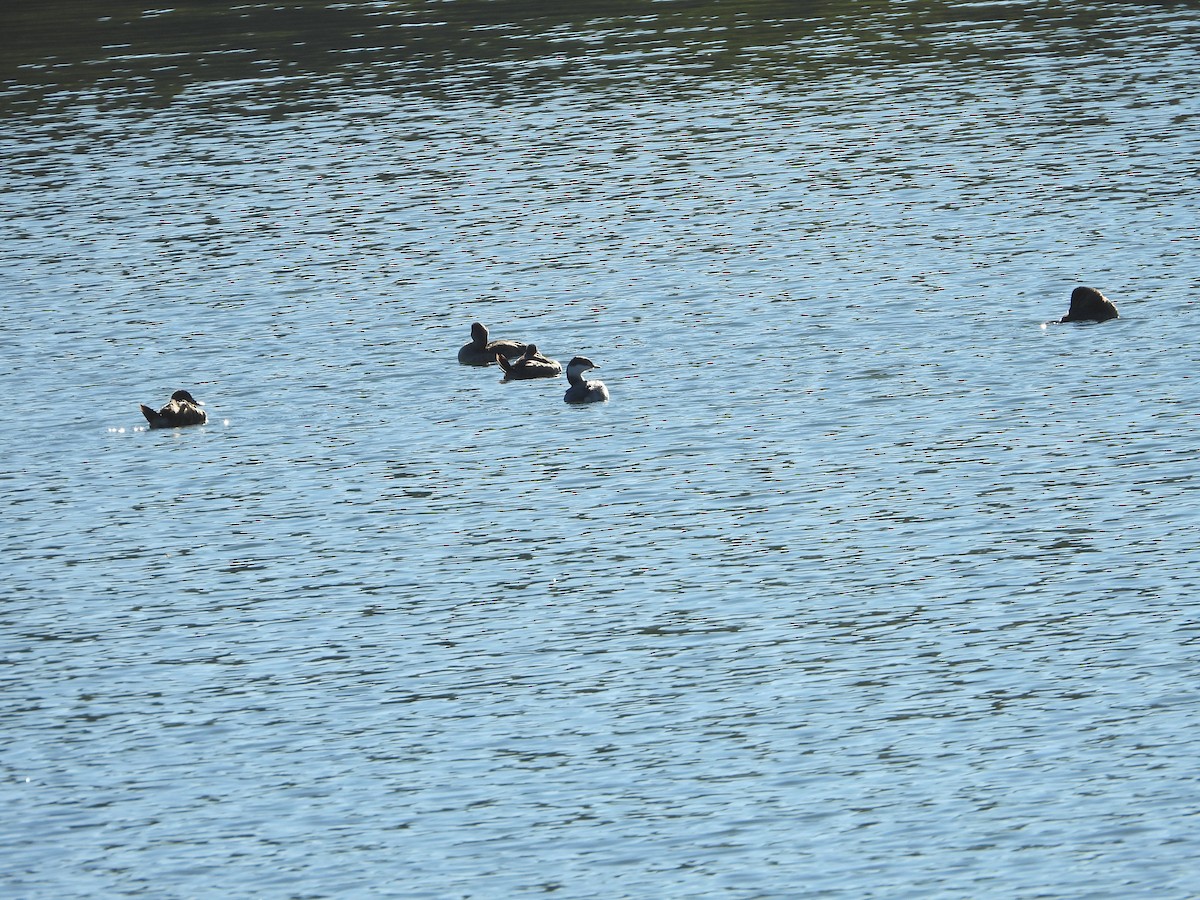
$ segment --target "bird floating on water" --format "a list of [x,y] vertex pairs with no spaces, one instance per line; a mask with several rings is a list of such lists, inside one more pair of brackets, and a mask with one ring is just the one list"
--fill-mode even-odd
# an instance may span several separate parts
[[489,331],[481,322],[475,322],[471,327],[472,340],[459,350],[458,357],[459,364],[475,366],[487,366],[495,362],[498,354],[510,359],[521,356],[527,348],[526,343],[505,339],[489,340]]
[[566,372],[570,386],[565,393],[564,398],[565,402],[571,404],[579,404],[608,401],[610,397],[608,389],[603,382],[596,380],[587,380],[583,379],[583,372],[599,367],[586,357],[576,356],[571,359],[567,365]]
[[157,411],[143,404],[140,408],[151,428],[172,428],[203,424],[207,423],[207,413],[201,408],[203,404],[195,399],[187,390],[177,390],[172,394],[169,402]]
[[1120,317],[1114,303],[1095,288],[1081,286],[1075,288],[1071,294],[1069,311],[1060,321],[1061,323],[1076,322],[1101,322]]
[[562,370],[561,364],[540,354],[536,345],[531,343],[527,346],[525,351],[517,360],[510,362],[501,354],[497,353],[495,358],[505,373],[505,381],[512,380],[556,377],[561,374]]

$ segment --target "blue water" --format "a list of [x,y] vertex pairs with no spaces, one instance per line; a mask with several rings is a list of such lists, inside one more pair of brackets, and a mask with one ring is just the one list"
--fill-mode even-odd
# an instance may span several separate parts
[[[769,3],[731,19],[669,4],[554,21],[498,10],[385,3],[337,6],[357,24],[301,57],[254,49],[196,32],[190,9],[143,11],[157,45],[121,38],[69,65],[52,49],[27,53],[0,90],[0,411],[3,587],[0,591],[0,892],[13,898],[180,897],[1197,897],[1200,685],[1197,343],[1197,7],[1193,4],[829,5],[802,17]],[[565,379],[502,384],[499,371],[454,362],[474,319],[562,360],[586,353],[613,394],[609,404],[564,405]],[[208,426],[148,432],[137,409],[185,387],[207,403]],[[1121,319],[1099,325],[1057,325],[1077,284],[1094,284],[1119,304]]]

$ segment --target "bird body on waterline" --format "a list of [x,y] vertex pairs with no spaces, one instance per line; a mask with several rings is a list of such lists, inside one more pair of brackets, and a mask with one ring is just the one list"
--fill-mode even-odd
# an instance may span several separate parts
[[527,348],[526,343],[505,339],[489,340],[489,330],[481,323],[475,322],[471,327],[472,340],[458,351],[458,360],[461,365],[486,366],[495,362],[498,354],[508,359],[521,356]]
[[1119,317],[1118,311],[1114,303],[1106,297],[1098,290],[1094,288],[1080,286],[1074,289],[1071,295],[1069,311],[1060,321],[1061,323],[1089,321],[1094,322],[1102,322]]
[[207,423],[207,413],[201,408],[203,404],[197,400],[186,390],[177,390],[172,394],[169,402],[157,411],[143,404],[140,408],[151,428],[172,428],[203,424]]
[[514,380],[556,377],[561,374],[562,370],[561,364],[540,354],[535,344],[529,344],[520,358],[511,362],[499,353],[494,357],[506,374],[504,380]]
[[584,372],[598,367],[590,359],[580,356],[576,356],[569,361],[566,372],[570,386],[565,393],[564,402],[571,404],[579,404],[608,401],[610,397],[608,389],[603,382],[596,380],[586,380],[582,377]]

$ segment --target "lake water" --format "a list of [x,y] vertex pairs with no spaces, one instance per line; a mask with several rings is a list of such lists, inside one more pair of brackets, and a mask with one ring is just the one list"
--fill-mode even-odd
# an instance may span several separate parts
[[[1200,158],[1197,3],[626,3],[559,5],[401,2],[146,6],[61,0],[0,12],[0,316],[2,579],[0,610],[0,893],[7,897],[464,897],[1187,898],[1200,882],[1200,531],[1197,162]],[[610,404],[567,407],[562,379],[501,384],[499,371],[456,365],[474,319],[562,360],[586,353],[613,394]],[[208,403],[207,427],[148,432],[137,409],[184,387]],[[1096,285],[1119,304],[1121,319],[1100,325],[1057,325],[1077,284]]]

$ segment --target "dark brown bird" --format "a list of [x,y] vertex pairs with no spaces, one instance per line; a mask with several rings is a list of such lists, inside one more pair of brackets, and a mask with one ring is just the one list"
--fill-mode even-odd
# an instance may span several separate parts
[[495,358],[505,373],[505,381],[512,380],[556,377],[561,374],[562,370],[561,364],[540,354],[535,344],[529,344],[524,353],[516,361],[511,362],[498,353]]
[[1114,303],[1103,295],[1099,290],[1093,288],[1080,286],[1073,290],[1070,300],[1069,312],[1059,321],[1063,323],[1088,321],[1093,322],[1101,322],[1120,317]]
[[520,356],[525,352],[527,346],[524,342],[502,339],[490,341],[488,329],[481,323],[475,322],[471,327],[472,340],[461,348],[458,354],[459,364],[475,366],[487,366],[496,361],[497,353],[508,359]]

